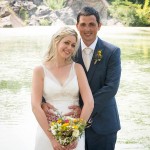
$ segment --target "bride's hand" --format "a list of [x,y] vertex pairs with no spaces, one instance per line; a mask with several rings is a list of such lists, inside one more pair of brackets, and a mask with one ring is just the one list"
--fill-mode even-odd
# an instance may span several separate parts
[[51,141],[52,145],[54,150],[66,150],[66,148],[60,144],[54,139],[52,140]]
[[76,139],[75,141],[74,141],[68,145],[67,145],[65,150],[72,150],[76,148],[78,143]]
[[63,115],[66,116],[73,116],[75,118],[79,118],[81,113],[81,108],[80,107],[76,105],[73,105],[68,107],[71,111]]

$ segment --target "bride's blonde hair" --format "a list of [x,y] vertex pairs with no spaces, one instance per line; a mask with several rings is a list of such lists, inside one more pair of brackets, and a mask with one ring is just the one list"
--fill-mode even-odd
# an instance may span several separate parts
[[44,58],[44,62],[47,62],[55,58],[56,58],[57,52],[57,48],[58,44],[61,40],[67,36],[75,36],[77,43],[76,41],[75,49],[73,53],[67,60],[69,62],[73,61],[72,60],[72,57],[74,57],[78,48],[78,36],[77,32],[73,29],[67,26],[65,27],[63,27],[58,30],[52,37],[50,42],[49,47],[46,53],[45,54]]

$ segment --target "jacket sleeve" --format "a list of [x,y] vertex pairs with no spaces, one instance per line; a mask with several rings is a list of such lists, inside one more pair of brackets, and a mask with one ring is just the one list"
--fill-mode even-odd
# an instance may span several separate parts
[[97,113],[100,114],[103,108],[110,105],[114,105],[112,104],[116,101],[114,101],[114,98],[118,90],[119,85],[120,81],[121,73],[121,64],[120,53],[120,49],[118,48],[116,48],[112,53],[110,57],[109,58],[106,71],[106,76],[102,87],[95,92],[93,93],[94,101],[94,109],[92,115],[93,116],[95,116]]

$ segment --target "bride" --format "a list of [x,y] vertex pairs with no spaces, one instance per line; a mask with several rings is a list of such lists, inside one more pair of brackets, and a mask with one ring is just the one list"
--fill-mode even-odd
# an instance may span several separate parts
[[32,88],[31,100],[32,106],[32,110],[37,120],[39,125],[37,129],[36,139],[35,146],[35,150],[66,150],[70,149],[81,150],[85,150],[85,139],[84,135],[78,140],[65,147],[59,144],[58,140],[55,140],[51,132],[48,131],[49,126],[48,123],[47,118],[44,112],[41,107],[42,95],[45,100],[56,108],[60,113],[65,114],[69,111],[68,107],[75,104],[79,105],[78,100],[79,102],[79,91],[83,101],[83,106],[80,117],[87,122],[93,110],[94,104],[93,97],[90,88],[84,71],[81,65],[73,62],[72,57],[74,56],[77,49],[77,44],[78,38],[77,34],[75,30],[69,27],[63,27],[53,35],[50,44],[49,48],[45,56],[43,64],[40,66],[35,67],[33,71]]

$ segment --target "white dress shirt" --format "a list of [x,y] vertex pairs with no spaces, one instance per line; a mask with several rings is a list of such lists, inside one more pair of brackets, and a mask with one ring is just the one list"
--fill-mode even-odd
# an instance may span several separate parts
[[[98,38],[98,36],[93,43],[88,47],[84,44],[83,40],[81,38],[81,43],[82,55],[83,61],[86,67],[87,70],[87,72],[90,66],[90,65],[94,52],[97,42]],[[85,53],[86,49],[91,49],[91,51],[86,53],[86,51]]]

